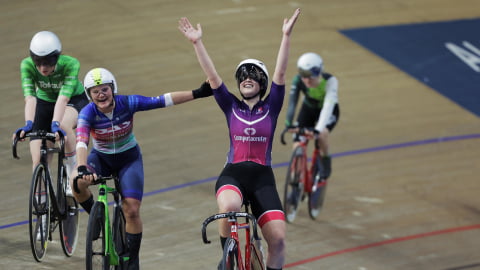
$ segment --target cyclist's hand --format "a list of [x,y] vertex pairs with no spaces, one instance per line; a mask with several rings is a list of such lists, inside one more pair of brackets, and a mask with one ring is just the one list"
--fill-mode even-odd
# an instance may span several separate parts
[[203,82],[199,89],[192,90],[192,94],[194,98],[195,99],[199,98],[203,98],[208,97],[213,95],[213,91],[208,81],[208,80],[204,82]]
[[51,129],[52,133],[58,134],[56,133],[60,134],[61,133],[65,138],[66,132],[60,128],[60,124],[59,121],[53,121],[51,124]]
[[83,165],[79,166],[78,166],[77,170],[78,172],[78,176],[79,176],[84,180],[91,184],[95,179],[96,178],[94,174],[88,170],[87,166]]
[[26,133],[30,132],[33,128],[33,121],[29,120],[27,120],[25,126],[22,127],[17,129],[13,135],[12,140],[16,139],[15,138],[15,137],[19,138],[23,138],[24,137]]

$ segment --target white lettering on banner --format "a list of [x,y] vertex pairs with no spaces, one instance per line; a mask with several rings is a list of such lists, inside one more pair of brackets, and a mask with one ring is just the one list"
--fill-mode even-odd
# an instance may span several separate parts
[[460,47],[453,43],[449,42],[445,43],[446,48],[448,49],[459,58],[466,64],[476,72],[480,72],[480,49],[477,48],[472,44],[466,41],[463,41],[462,45],[467,48],[465,49],[461,47]]

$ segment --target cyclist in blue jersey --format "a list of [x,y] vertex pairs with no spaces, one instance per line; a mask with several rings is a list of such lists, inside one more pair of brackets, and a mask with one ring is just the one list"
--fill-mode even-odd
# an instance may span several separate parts
[[[140,214],[141,201],[143,196],[144,178],[143,164],[141,151],[133,132],[133,115],[138,111],[144,111],[176,105],[196,99],[211,96],[213,91],[207,83],[203,83],[200,88],[192,91],[181,91],[169,93],[154,97],[146,97],[138,95],[118,95],[118,89],[116,81],[112,73],[104,68],[96,68],[89,71],[86,75],[84,81],[85,92],[92,102],[83,108],[79,116],[77,130],[77,147],[78,165],[77,172],[71,175],[73,180],[78,174],[83,177],[78,181],[79,193],[73,192],[74,196],[83,208],[89,213],[94,203],[93,196],[88,187],[97,175],[107,176],[117,174],[120,180],[120,185],[126,222],[127,241],[130,254],[129,269],[139,269],[138,255],[142,237],[143,226]],[[90,137],[92,138],[93,148],[89,154],[87,150]]]
[[[285,74],[287,67],[291,32],[301,10],[297,9],[290,19],[284,19],[282,30],[283,33],[269,95],[265,97],[268,86],[268,72],[263,62],[255,59],[248,59],[241,61],[236,70],[235,75],[242,100],[230,93],[217,72],[202,42],[202,30],[199,23],[195,29],[187,18],[181,18],[178,28],[193,45],[200,64],[209,81],[216,100],[225,115],[229,129],[230,145],[227,162],[218,179],[215,188],[218,207],[220,212],[240,211],[243,203],[248,201],[261,229],[268,246],[267,269],[282,269],[284,264],[286,227],[284,214],[276,186],[273,171],[271,167],[271,149],[277,120],[283,103],[285,90]],[[230,232],[227,221],[223,220],[219,226],[219,233],[223,245]]]
[[[38,130],[50,131],[54,133],[61,133],[66,136],[65,152],[68,177],[75,166],[76,161],[75,154],[75,128],[79,111],[89,102],[84,93],[82,84],[78,78],[80,63],[76,58],[66,55],[62,55],[62,45],[57,35],[49,31],[42,31],[35,34],[30,43],[30,56],[22,60],[20,68],[23,93],[25,98],[25,126],[18,129],[13,136],[23,137],[25,133]],[[32,158],[33,168],[40,162],[40,151],[41,141],[33,137],[30,142],[30,150]],[[70,187],[67,191],[67,195],[71,195]]]
[[[340,110],[338,102],[338,81],[336,77],[331,74],[324,71],[323,59],[317,54],[312,52],[308,52],[301,55],[297,62],[298,73],[293,79],[291,84],[288,107],[286,117],[286,128],[292,127],[292,123],[299,97],[300,91],[304,96],[302,105],[297,117],[297,122],[295,126],[302,128],[314,128],[314,131],[319,134],[318,139],[318,147],[320,151],[321,159],[322,173],[321,178],[325,179],[329,178],[331,171],[331,158],[329,154],[329,136],[339,120],[340,114]],[[299,141],[307,140],[304,136],[295,135],[293,147],[297,146]]]

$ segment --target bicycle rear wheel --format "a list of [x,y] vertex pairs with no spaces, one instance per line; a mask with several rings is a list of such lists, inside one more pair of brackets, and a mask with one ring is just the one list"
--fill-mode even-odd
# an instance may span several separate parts
[[29,225],[30,243],[33,256],[37,262],[41,262],[46,253],[48,242],[50,226],[50,209],[51,205],[48,186],[45,166],[42,163],[36,166],[33,174],[30,192],[29,205]]
[[95,269],[108,270],[109,268],[109,259],[106,253],[105,226],[105,213],[104,204],[97,201],[92,208],[90,213],[87,227],[86,246],[86,269],[91,270]]
[[289,223],[293,222],[296,217],[298,206],[300,202],[303,195],[303,182],[300,180],[304,177],[303,172],[304,167],[307,161],[302,147],[299,146],[294,149],[287,171],[284,192],[284,210],[286,215],[286,219]]
[[232,238],[228,237],[225,243],[222,259],[218,268],[218,270],[234,270],[239,269],[238,264],[238,253],[237,255],[238,247],[237,242]]
[[72,256],[75,250],[78,238],[79,218],[79,210],[77,201],[72,197],[66,196],[66,192],[67,185],[66,181],[68,181],[65,169],[65,166],[62,166],[59,176],[63,176],[59,180],[60,187],[57,195],[59,196],[58,200],[61,211],[64,211],[65,215],[62,219],[60,223],[60,237],[63,251],[65,255],[69,257]]
[[325,198],[327,186],[327,179],[321,179],[321,173],[319,169],[321,164],[317,164],[314,173],[315,178],[312,184],[316,184],[316,188],[312,187],[312,191],[308,195],[308,204],[309,216],[314,220],[317,218],[323,206]]

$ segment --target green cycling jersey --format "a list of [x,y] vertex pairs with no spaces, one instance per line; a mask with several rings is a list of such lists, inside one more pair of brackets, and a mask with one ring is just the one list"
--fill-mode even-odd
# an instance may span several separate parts
[[20,69],[21,73],[21,80],[23,92],[25,97],[30,96],[34,96],[48,102],[55,102],[60,94],[69,98],[82,94],[84,90],[81,82],[79,81],[78,76],[80,68],[80,63],[76,58],[65,55],[60,55],[54,71],[50,76],[43,76],[37,69],[31,57],[28,57],[22,60]]

